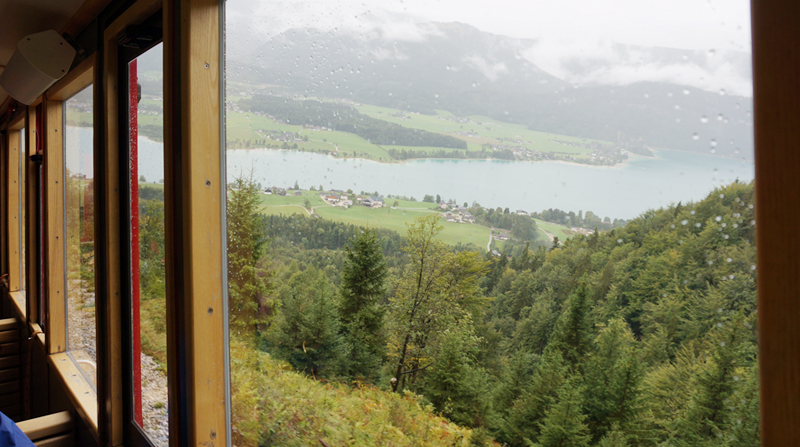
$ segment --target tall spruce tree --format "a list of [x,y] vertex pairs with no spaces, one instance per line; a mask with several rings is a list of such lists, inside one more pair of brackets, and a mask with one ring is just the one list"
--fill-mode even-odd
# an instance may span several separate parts
[[567,379],[559,389],[554,404],[549,408],[541,426],[541,433],[536,444],[528,443],[538,447],[588,447],[590,439],[589,431],[584,422],[585,416],[582,412],[583,402],[582,398],[583,390],[578,378],[573,376]]
[[234,329],[230,333],[252,338],[259,323],[263,323],[274,314],[275,304],[267,295],[269,283],[269,271],[262,267],[267,239],[263,233],[261,217],[258,213],[259,203],[257,186],[251,176],[247,178],[241,177],[235,180],[232,188],[228,191],[227,210],[227,243],[228,265],[229,307],[231,324]]
[[341,296],[339,307],[339,315],[345,351],[345,363],[343,373],[351,378],[374,382],[378,375],[385,353],[385,338],[383,332],[384,307],[380,304],[385,294],[384,284],[387,274],[387,267],[383,257],[380,243],[374,230],[367,229],[357,235],[345,249],[346,255],[342,273]]

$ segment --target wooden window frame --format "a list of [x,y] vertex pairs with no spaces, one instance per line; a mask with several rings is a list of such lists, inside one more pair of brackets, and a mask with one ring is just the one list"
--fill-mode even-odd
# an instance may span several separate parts
[[21,283],[22,277],[22,269],[25,265],[20,249],[24,232],[22,232],[21,215],[21,195],[23,194],[21,181],[22,173],[22,161],[20,155],[22,151],[22,133],[26,131],[27,108],[23,107],[15,115],[8,125],[5,143],[3,182],[3,196],[5,200],[3,216],[5,230],[6,256],[4,272],[8,274],[8,290],[16,301],[22,298],[24,303],[24,287]]
[[164,0],[165,133],[165,175],[168,320],[175,330],[168,330],[168,347],[177,354],[169,368],[170,381],[185,379],[185,383],[170,388],[170,437],[179,445],[228,445],[230,441],[230,403],[227,296],[225,248],[226,238],[225,214],[226,198],[223,88],[224,62],[222,32],[224,25],[224,0]]
[[[217,0],[137,0],[102,31],[102,62],[98,63],[98,77],[102,82],[96,89],[95,125],[101,121],[101,135],[95,145],[96,200],[102,201],[96,209],[98,224],[95,235],[102,233],[103,242],[96,245],[96,260],[104,266],[103,281],[97,288],[105,307],[102,317],[105,321],[105,384],[98,388],[105,410],[101,416],[101,432],[106,432],[109,446],[135,441],[127,431],[126,387],[122,356],[126,355],[123,295],[127,293],[120,261],[124,255],[123,230],[124,179],[119,170],[121,159],[128,153],[120,137],[123,113],[120,97],[121,84],[119,36],[129,25],[137,25],[162,9],[164,60],[165,235],[166,245],[167,327],[170,440],[171,445],[202,444],[227,445],[229,441],[229,400],[227,338],[227,312],[224,252],[224,145],[222,141],[221,76],[222,72],[221,31],[222,4]],[[217,234],[220,238],[209,238],[208,234]]]
[[[91,54],[43,94],[44,128],[43,178],[44,215],[40,216],[44,229],[44,240],[36,242],[43,244],[45,256],[45,280],[42,285],[47,303],[45,316],[45,330],[44,345],[52,371],[57,372],[73,405],[84,420],[95,438],[99,440],[98,423],[99,415],[98,394],[67,354],[67,282],[66,278],[65,151],[64,104],[71,97],[93,84],[96,54]],[[36,203],[36,193],[35,188],[29,188],[29,197],[34,198],[32,207],[35,213],[39,213]],[[29,236],[38,235],[35,225],[30,225]],[[33,285],[37,281],[28,281]]]

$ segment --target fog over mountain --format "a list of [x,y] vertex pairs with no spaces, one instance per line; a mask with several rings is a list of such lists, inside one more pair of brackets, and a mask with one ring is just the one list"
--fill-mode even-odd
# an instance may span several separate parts
[[494,119],[529,125],[531,129],[647,146],[752,158],[752,86],[749,54],[741,52],[696,51],[612,44],[570,48],[541,39],[519,39],[488,33],[462,23],[415,22],[402,17],[395,21],[364,19],[363,23],[373,24],[357,30],[347,27],[328,29],[294,28],[252,40],[252,44],[228,47],[229,82],[265,85],[273,93],[338,98],[426,113],[442,108],[458,115],[483,115]]

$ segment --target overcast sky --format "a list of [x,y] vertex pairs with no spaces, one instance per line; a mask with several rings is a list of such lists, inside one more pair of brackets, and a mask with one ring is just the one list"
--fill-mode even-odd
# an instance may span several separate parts
[[574,78],[564,68],[570,58],[609,59],[611,43],[695,50],[721,55],[728,51],[751,52],[749,0],[490,0],[481,2],[465,0],[397,0],[373,2],[359,0],[307,1],[227,0],[229,51],[236,53],[236,43],[252,44],[289,29],[311,27],[326,30],[370,31],[379,28],[383,37],[402,40],[415,38],[415,22],[462,22],[488,32],[512,37],[536,39],[536,47],[525,56],[545,70],[572,82],[626,83],[641,80],[660,80],[712,90],[724,88],[731,92],[751,96],[750,73],[743,75],[721,58],[703,67],[655,66],[646,61],[610,60],[619,70]]
[[456,21],[466,23],[485,31],[521,38],[547,38],[565,40],[610,40],[620,43],[688,49],[708,49],[750,51],[750,19],[749,0],[493,0],[480,2],[459,0],[397,0],[378,2],[368,2],[356,0],[318,1],[303,1],[227,0],[228,12],[232,19],[245,14],[252,27],[268,33],[294,26],[313,26],[321,28],[340,26],[352,26],[366,13],[383,10],[408,14],[427,21]]

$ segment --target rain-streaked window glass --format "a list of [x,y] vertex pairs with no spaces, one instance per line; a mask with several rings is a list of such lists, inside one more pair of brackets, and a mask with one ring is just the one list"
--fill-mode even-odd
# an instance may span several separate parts
[[755,305],[756,293],[752,89],[749,1],[539,2],[490,1],[272,2],[226,2],[225,42],[227,219],[233,445],[465,445],[551,446],[713,445],[750,446],[759,444]]
[[134,420],[156,446],[168,446],[168,410],[167,365],[165,264],[163,106],[163,51],[161,43],[128,63],[129,85],[129,162],[131,262],[133,385]]
[[94,208],[93,123],[93,92],[91,85],[64,102],[64,118],[66,131],[64,135],[65,179],[66,274],[67,286],[67,318],[68,352],[80,370],[95,390],[97,382],[94,239]]

